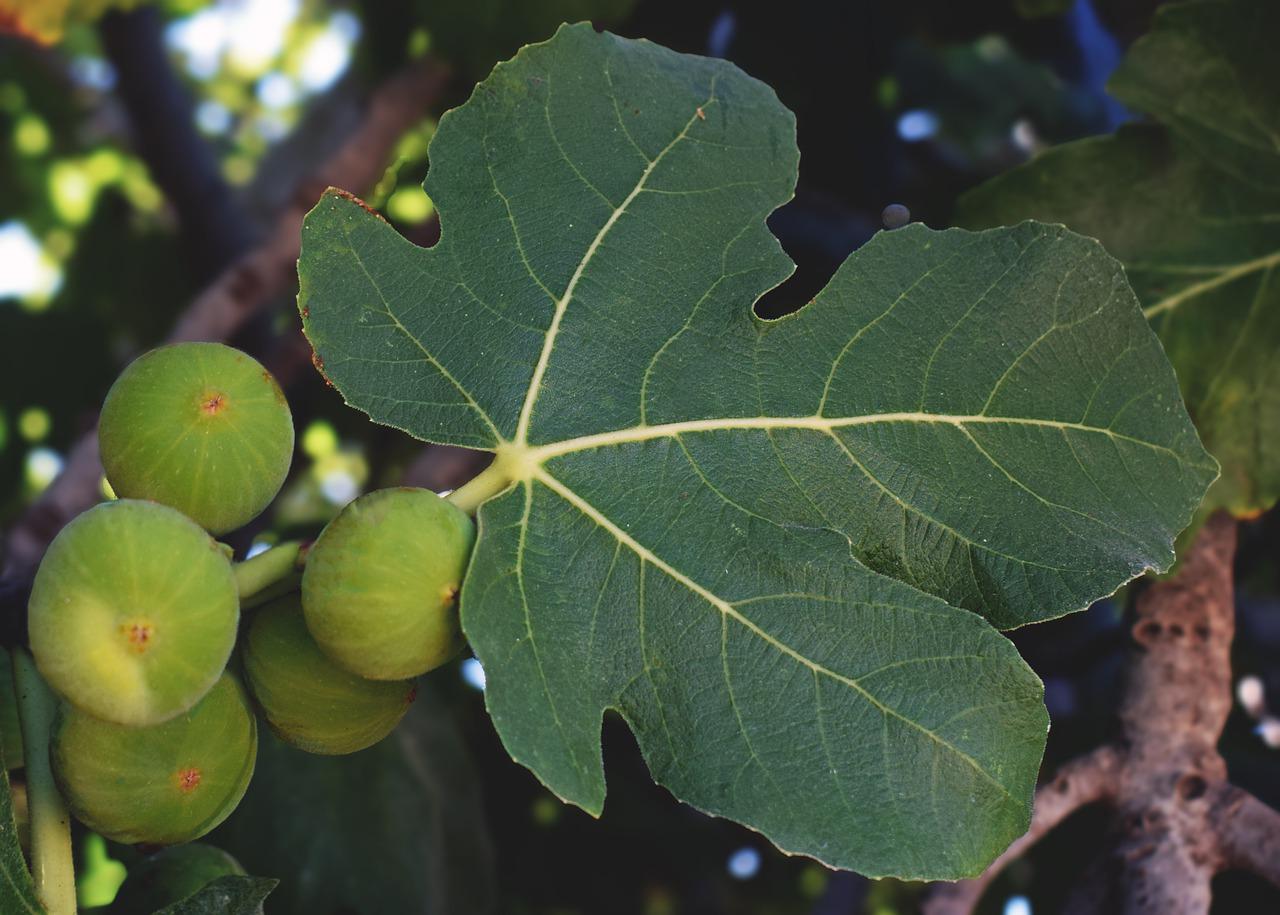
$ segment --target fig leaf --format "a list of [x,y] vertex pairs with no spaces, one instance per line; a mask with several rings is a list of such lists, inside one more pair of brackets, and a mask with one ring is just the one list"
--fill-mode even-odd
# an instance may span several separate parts
[[1186,414],[1174,375],[1119,266],[1095,241],[1035,222],[982,233],[911,226],[879,235],[851,256],[813,303],[781,321],[758,320],[751,304],[794,269],[764,220],[793,194],[798,164],[794,119],[771,90],[724,61],[687,56],[575,25],[497,67],[464,104],[443,117],[432,142],[427,190],[441,214],[443,235],[434,249],[420,250],[347,195],[328,193],[304,223],[299,304],[318,365],[352,406],[425,440],[494,451],[496,460],[466,495],[477,495],[479,536],[461,595],[461,625],[489,677],[485,702],[508,751],[561,797],[598,814],[605,794],[600,717],[612,708],[628,721],[656,779],[688,803],[754,827],[785,849],[874,875],[948,879],[976,874],[1026,828],[1047,726],[1040,682],[998,630],[1080,610],[1146,570],[1170,565],[1174,542],[1217,472]]

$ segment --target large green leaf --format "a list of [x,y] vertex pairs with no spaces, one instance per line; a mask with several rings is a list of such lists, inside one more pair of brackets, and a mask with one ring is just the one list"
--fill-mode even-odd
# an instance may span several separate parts
[[232,875],[217,878],[189,897],[157,911],[154,915],[260,915],[263,911],[263,902],[280,882],[275,879]]
[[[1117,135],[1063,144],[963,197],[959,220],[970,227],[1009,224],[1028,218],[1057,221],[1100,239],[1122,262],[1176,370],[1188,408],[1207,447],[1222,463],[1223,473],[1203,506],[1205,513],[1221,506],[1243,515],[1269,508],[1280,496],[1280,305],[1280,143],[1280,77],[1263,84],[1260,74],[1276,72],[1276,58],[1260,25],[1264,17],[1280,22],[1280,4],[1250,0],[1212,0],[1163,7],[1154,32],[1139,42],[1114,81],[1114,88],[1128,103],[1146,106],[1174,128],[1151,125],[1123,128]],[[1270,155],[1258,148],[1262,136],[1273,145]]]
[[398,730],[379,744],[350,756],[322,757],[290,748],[263,730],[255,776],[243,803],[208,841],[232,853],[249,871],[278,874],[282,878],[267,907],[271,915],[444,915],[460,912],[482,914],[491,910],[494,899],[493,863],[472,765],[448,711],[430,690],[423,689]]
[[1046,725],[1039,683],[1006,640],[965,606],[1005,626],[1081,609],[1148,567],[1161,567],[1215,471],[1184,412],[1173,375],[1118,266],[1094,241],[1037,224],[979,234],[914,227],[879,236],[851,258],[812,305],[778,323],[756,320],[749,305],[793,269],[763,221],[793,191],[797,161],[793,120],[769,89],[731,66],[572,26],[500,65],[464,106],[445,116],[433,141],[427,187],[443,216],[442,242],[424,252],[342,195],[327,195],[304,225],[300,305],[322,369],[352,405],[421,438],[496,451],[496,461],[468,494],[498,495],[479,509],[480,537],[462,595],[463,627],[489,673],[488,706],[508,750],[562,797],[598,812],[605,796],[598,734],[603,711],[616,708],[629,722],[656,777],[687,802],[758,828],[783,847],[869,873],[948,878],[976,872],[1025,827]]
[[0,765],[0,912],[18,915],[44,915],[45,909],[38,899],[33,881],[27,867],[20,845],[11,794],[11,788],[7,773]]
[[1280,4],[1272,0],[1194,0],[1162,6],[1156,14],[1150,33],[1137,40],[1110,82],[1109,90],[1128,105],[1151,114],[1183,136],[1210,161],[1245,181],[1280,192],[1280,57],[1275,52],[1274,43],[1280,32]]
[[19,915],[44,915],[45,909],[40,902],[20,844],[10,783],[7,770],[20,768],[23,764],[21,756],[22,748],[20,730],[18,726],[15,691],[12,676],[12,663],[8,650],[0,648],[0,698],[4,704],[0,711],[4,725],[0,730],[0,828],[0,913]]

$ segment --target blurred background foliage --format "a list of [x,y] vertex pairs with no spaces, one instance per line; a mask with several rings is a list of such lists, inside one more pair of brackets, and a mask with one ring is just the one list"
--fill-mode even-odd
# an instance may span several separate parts
[[[798,118],[802,160],[798,194],[770,222],[800,270],[757,306],[761,314],[780,315],[813,297],[846,255],[878,230],[881,208],[897,201],[930,226],[946,226],[959,193],[1057,143],[1112,130],[1132,117],[1103,90],[1124,49],[1144,30],[1157,0],[944,0],[757,3],[728,0],[160,0],[152,3],[0,0],[0,25],[43,38],[0,37],[0,524],[11,524],[57,475],[75,441],[90,430],[110,380],[133,356],[161,341],[202,287],[267,236],[279,213],[301,194],[319,195],[305,180],[358,126],[371,92],[400,69],[428,55],[453,73],[426,118],[400,137],[375,188],[357,189],[415,243],[431,244],[439,233],[432,204],[421,189],[434,122],[498,61],[567,20],[583,19],[685,51],[727,57],[773,86]],[[610,796],[601,822],[561,804],[504,754],[483,711],[483,670],[464,659],[428,677],[419,710],[398,736],[350,761],[309,761],[270,745],[250,803],[208,840],[238,853],[251,872],[296,882],[269,902],[267,912],[375,915],[421,899],[420,912],[691,914],[913,912],[920,887],[832,872],[811,860],[786,857],[746,829],[681,808],[651,782],[629,733],[616,719],[604,724]],[[264,360],[287,389],[299,431],[294,473],[271,513],[234,543],[245,552],[287,536],[313,536],[342,505],[369,488],[407,481],[446,490],[476,469],[469,457],[412,442],[347,409],[309,366],[289,288],[229,340]],[[1108,735],[1123,659],[1122,594],[1082,614],[1014,634],[1045,683],[1053,721],[1049,768]],[[1280,688],[1275,521],[1264,516],[1244,530],[1237,671],[1266,692]],[[1010,915],[1050,913],[1082,872],[1101,823],[1085,812],[1002,876],[985,909]],[[1273,804],[1280,803],[1275,771],[1280,732],[1240,710],[1223,740],[1236,782]],[[83,835],[84,903],[104,905],[135,852]],[[1220,879],[1215,912],[1277,911],[1280,900],[1259,884],[1229,875]],[[149,92],[168,101],[168,120],[139,122]],[[172,176],[198,190],[196,206],[180,204]],[[380,891],[362,904],[349,889],[363,881]],[[174,140],[161,157],[145,136]]]

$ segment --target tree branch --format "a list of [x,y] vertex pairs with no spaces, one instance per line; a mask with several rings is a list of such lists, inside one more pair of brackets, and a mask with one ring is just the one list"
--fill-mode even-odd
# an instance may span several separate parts
[[[169,342],[200,340],[222,341],[229,338],[252,316],[290,288],[296,280],[295,266],[299,254],[302,219],[328,185],[364,190],[378,182],[399,138],[427,115],[446,88],[448,68],[428,57],[414,63],[379,87],[370,98],[364,118],[356,132],[316,174],[300,182],[291,200],[264,241],[219,275],[186,309],[169,335]],[[95,431],[85,435],[72,447],[63,471],[20,518],[7,537],[6,576],[29,577],[51,540],[67,521],[100,499],[99,483],[102,474]]]
[[214,152],[196,130],[189,96],[171,65],[164,47],[160,17],[155,8],[143,7],[130,12],[109,12],[100,22],[99,31],[106,54],[118,76],[118,95],[128,113],[136,146],[151,175],[176,212],[188,255],[198,271],[198,282],[206,282],[251,245],[249,224],[236,201],[236,196],[224,180]]
[[1240,869],[1248,871],[1266,879],[1276,886],[1280,886],[1280,812],[1265,804],[1249,793],[1234,786],[1227,786],[1214,800],[1208,815],[1218,835],[1221,862],[1224,869]]
[[1213,789],[1226,783],[1226,766],[1216,747],[1232,704],[1230,649],[1234,633],[1234,595],[1233,564],[1237,535],[1236,520],[1221,512],[1206,522],[1174,577],[1155,583],[1139,597],[1131,634],[1137,646],[1120,711],[1123,739],[1128,746],[1127,763],[1122,773],[1117,810],[1119,835],[1113,854],[1120,867],[1113,907],[1125,912],[1170,915],[1207,912],[1211,901],[1211,879],[1220,868],[1217,838],[1207,816]]

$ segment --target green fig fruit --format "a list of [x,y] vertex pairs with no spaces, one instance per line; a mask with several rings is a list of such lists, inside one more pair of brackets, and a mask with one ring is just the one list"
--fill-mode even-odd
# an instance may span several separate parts
[[37,571],[29,604],[28,622],[31,648],[39,670],[53,689],[78,708],[105,720],[126,725],[156,725],[192,707],[216,683],[233,649],[239,617],[238,593],[232,566],[220,545],[192,521],[173,509],[150,502],[122,500],[98,505],[71,521],[54,540]]
[[180,343],[149,351],[130,364],[111,387],[103,407],[99,428],[101,459],[111,486],[120,497],[149,499],[177,508],[216,535],[238,528],[259,514],[277,494],[287,474],[293,450],[294,434],[290,410],[276,381],[256,360],[241,352],[218,343]]
[[285,742],[307,752],[330,755],[351,753],[372,746],[392,731],[406,712],[417,691],[412,681],[365,680],[341,668],[319,649],[306,627],[299,597],[295,594],[274,601],[256,612],[241,650],[247,685],[272,731]]
[[226,852],[207,844],[193,843],[163,849],[130,865],[127,876],[110,908],[110,915],[152,915],[168,906],[188,898],[219,877],[244,875],[245,871],[236,859]]
[[132,728],[106,722],[64,704],[55,723],[50,752],[55,778],[71,812],[86,826],[117,842],[168,845],[191,841],[207,833],[228,816],[242,798],[252,776],[257,750],[257,725],[241,685],[229,674],[224,674],[206,696],[189,711],[160,725]]
[[343,668],[368,679],[399,680],[423,674],[453,657],[462,646],[456,601],[475,536],[474,524],[464,512],[426,489],[398,488],[370,492],[348,505],[326,527],[308,554],[302,582],[302,599],[307,627],[322,650]]

